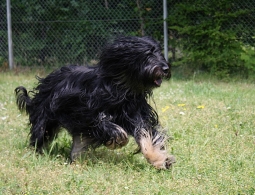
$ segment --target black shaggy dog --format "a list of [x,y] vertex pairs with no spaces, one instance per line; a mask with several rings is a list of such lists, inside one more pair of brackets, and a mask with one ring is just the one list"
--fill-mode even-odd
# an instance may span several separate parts
[[147,103],[147,99],[152,95],[153,88],[160,86],[163,78],[170,78],[170,70],[168,64],[162,55],[160,46],[154,39],[147,37],[119,37],[105,47],[100,56],[98,65],[94,67],[79,66],[73,65],[63,67],[51,73],[45,78],[38,78],[39,82],[38,86],[32,91],[27,91],[25,87],[20,86],[15,89],[18,108],[28,114],[31,127],[30,132],[30,144],[37,147],[39,150],[54,139],[59,132],[61,127],[66,128],[73,138],[71,157],[72,162],[79,155],[90,147],[96,147],[103,145],[111,149],[115,149],[125,146],[128,142],[128,136],[134,137],[141,151],[149,163],[155,167],[161,169],[168,169],[175,160],[173,156],[167,154],[164,146],[165,136],[157,130],[159,128],[158,121],[158,116],[155,110]]

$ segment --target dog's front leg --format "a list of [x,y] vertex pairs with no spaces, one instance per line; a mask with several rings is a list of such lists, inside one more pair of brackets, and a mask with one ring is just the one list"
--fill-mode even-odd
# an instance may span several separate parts
[[112,119],[111,115],[106,115],[104,112],[100,113],[98,118],[99,118],[98,128],[100,131],[100,138],[104,138],[103,144],[108,148],[114,150],[112,149],[117,149],[122,147],[126,145],[129,141],[127,132],[120,126],[111,121],[113,120]]
[[143,128],[141,128],[135,136],[135,138],[140,148],[140,150],[149,163],[153,165],[155,168],[160,169],[169,169],[174,162],[175,164],[175,159],[173,155],[168,155],[164,145],[165,138],[156,131],[152,136],[152,132],[147,130]]
[[108,149],[112,149],[112,150],[120,148],[124,146],[129,142],[128,135],[123,128],[113,123],[109,122],[107,122],[107,128],[104,129],[107,130],[108,128],[108,133],[106,137],[108,137],[108,138],[104,143],[104,144]]

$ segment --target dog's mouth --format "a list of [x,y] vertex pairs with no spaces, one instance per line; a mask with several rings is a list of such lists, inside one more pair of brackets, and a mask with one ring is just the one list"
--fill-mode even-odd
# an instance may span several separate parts
[[162,82],[162,78],[160,77],[156,77],[158,78],[155,78],[154,82],[156,85],[156,86],[160,87]]
[[156,87],[160,87],[162,83],[164,78],[167,78],[169,73],[169,69],[167,65],[167,67],[163,67],[163,68],[159,66],[155,66],[157,67],[154,67],[153,72],[153,81]]

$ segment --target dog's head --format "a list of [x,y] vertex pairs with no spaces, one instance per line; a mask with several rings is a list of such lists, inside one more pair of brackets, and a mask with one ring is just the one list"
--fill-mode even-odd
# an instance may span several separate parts
[[161,52],[161,48],[158,42],[153,39],[149,37],[129,37],[120,37],[116,39],[111,43],[106,46],[103,50],[100,57],[99,67],[100,67],[102,76],[112,80],[114,83],[128,85],[128,87],[140,91],[149,90],[155,87],[159,87],[161,85],[163,78],[171,78],[170,67],[166,61]]

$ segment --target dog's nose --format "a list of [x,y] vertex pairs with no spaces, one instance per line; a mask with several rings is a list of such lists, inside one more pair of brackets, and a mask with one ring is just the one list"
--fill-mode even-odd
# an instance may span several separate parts
[[162,69],[165,74],[167,74],[169,71],[169,66],[167,65],[163,65]]

